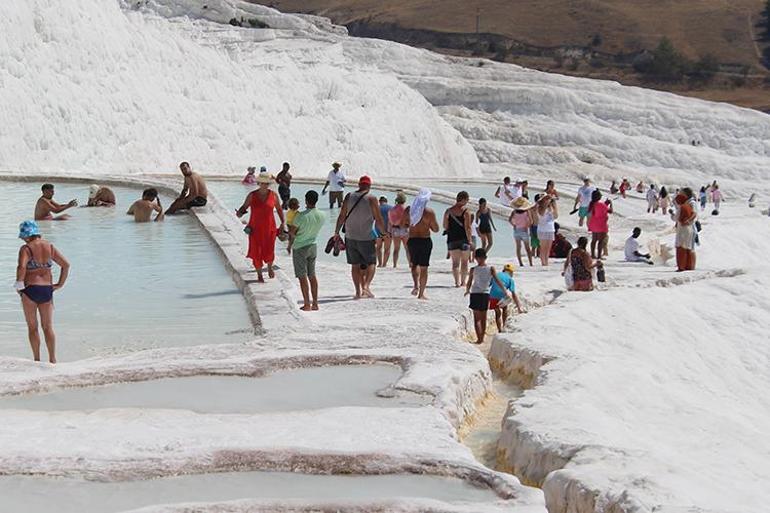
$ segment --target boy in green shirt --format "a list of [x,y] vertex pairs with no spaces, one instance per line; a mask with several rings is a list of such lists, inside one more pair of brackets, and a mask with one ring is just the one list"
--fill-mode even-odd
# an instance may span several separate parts
[[[318,284],[315,269],[317,254],[317,246],[316,239],[326,219],[326,215],[316,208],[319,195],[315,190],[309,190],[305,196],[306,210],[296,215],[290,228],[291,237],[288,250],[292,255],[295,274],[299,281],[304,303],[300,310],[306,311],[318,310]],[[312,294],[312,305],[309,299]]]

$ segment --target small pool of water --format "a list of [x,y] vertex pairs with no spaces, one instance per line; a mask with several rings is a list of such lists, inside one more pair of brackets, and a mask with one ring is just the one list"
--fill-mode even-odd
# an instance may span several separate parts
[[469,447],[478,461],[491,469],[495,469],[497,465],[497,452],[499,437],[501,433],[502,423],[510,401],[521,397],[522,393],[521,389],[506,381],[495,378],[492,392],[478,408],[470,424],[464,427],[461,436],[462,443]]
[[431,396],[406,393],[400,393],[391,398],[377,396],[377,392],[392,385],[402,374],[400,367],[386,364],[372,365],[336,366],[297,369],[278,371],[265,377],[203,376],[171,378],[88,387],[68,388],[42,394],[0,397],[0,408],[39,410],[94,410],[104,408],[148,408],[183,409],[203,413],[237,413],[246,414],[315,409],[344,406],[365,406],[388,407],[421,406],[430,403]]
[[244,499],[281,500],[292,499],[321,500],[379,500],[397,498],[429,498],[449,502],[488,502],[497,500],[498,496],[488,488],[477,487],[460,479],[421,475],[341,476],[270,472],[230,472],[222,473],[180,476],[139,481],[117,482],[96,482],[73,479],[21,476],[0,477],[0,494],[3,511],[33,513],[117,513],[154,505],[203,502],[220,502]]
[[[68,259],[73,267],[67,285],[55,295],[55,326],[58,338],[57,349],[59,361],[159,347],[188,346],[215,343],[246,341],[253,331],[244,300],[225,269],[217,250],[195,220],[187,215],[169,217],[165,222],[136,224],[125,212],[141,193],[138,189],[114,187],[118,203],[117,208],[73,208],[66,212],[73,216],[69,221],[40,222],[41,231]],[[6,200],[0,207],[0,264],[8,286],[0,287],[0,356],[31,357],[26,328],[18,295],[10,286],[15,278],[16,259],[22,242],[18,238],[18,224],[23,220],[32,218],[35,202],[40,195],[40,184],[0,182],[0,192]],[[75,197],[83,205],[86,201],[89,186],[77,184],[56,184],[55,200],[64,203]],[[164,197],[164,207],[171,201]],[[48,357],[43,348],[43,360]]]
[[[225,181],[212,181],[209,185],[212,190],[227,208],[234,210],[240,206],[253,187],[243,186],[237,179],[231,182]],[[494,216],[494,221],[497,231],[493,232],[494,242],[492,253],[492,257],[504,257],[515,260],[515,247],[513,239],[513,229],[508,223],[507,219],[499,216]],[[433,187],[455,193],[465,189],[473,197],[484,195],[489,201],[496,200],[493,195],[497,186],[480,184],[446,184],[436,183]],[[339,209],[329,211],[328,197],[322,197],[319,202],[319,208],[329,215],[327,222],[318,237],[319,244],[324,245],[333,232]],[[292,196],[300,200],[301,209],[304,209],[304,194],[311,189],[321,192],[322,185],[293,184],[292,189]],[[432,259],[445,259],[446,237],[441,235],[441,229],[438,234],[433,235],[434,248]],[[448,205],[434,200],[431,206],[436,211],[440,225]],[[395,192],[373,189],[372,194],[378,197],[383,196],[387,197],[391,206],[395,204]],[[335,261],[344,262],[344,258],[336,258],[319,250],[319,258],[326,261]],[[407,194],[409,202],[413,199],[412,195]],[[471,209],[471,213],[475,214],[476,209]],[[403,262],[403,253],[399,262]]]

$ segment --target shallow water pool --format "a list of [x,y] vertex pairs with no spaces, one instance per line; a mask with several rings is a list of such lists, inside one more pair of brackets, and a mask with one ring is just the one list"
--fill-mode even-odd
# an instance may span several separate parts
[[[118,204],[117,208],[74,208],[67,211],[73,218],[67,221],[44,221],[40,223],[42,234],[56,245],[72,265],[70,278],[65,287],[55,295],[55,325],[58,338],[57,349],[59,361],[152,348],[246,341],[254,333],[243,298],[226,271],[217,250],[194,219],[187,215],[169,217],[165,222],[137,224],[124,212],[141,194],[139,190],[115,187]],[[16,259],[22,242],[17,238],[19,222],[32,218],[35,203],[40,194],[40,184],[0,182],[0,192],[7,200],[0,207],[0,265],[4,270],[6,286],[0,288],[0,356],[31,357],[19,296],[11,287],[15,277]],[[62,204],[76,197],[82,205],[86,202],[88,185],[56,184],[56,199]],[[170,203],[165,197],[164,207]]]
[[409,475],[405,474],[370,476],[315,475],[278,472],[229,472],[169,477],[142,481],[100,482],[47,477],[13,476],[0,477],[0,494],[3,511],[33,513],[116,513],[154,505],[193,502],[219,502],[247,499],[279,500],[284,499],[332,500],[380,500],[400,497],[409,498],[422,497],[454,502],[474,502],[493,501],[499,498],[490,489],[478,487],[459,479],[422,475]]
[[317,367],[278,371],[265,377],[215,376],[202,376],[171,378],[88,387],[68,388],[42,394],[0,397],[0,408],[10,408],[34,410],[94,410],[102,408],[149,408],[184,409],[202,413],[239,413],[246,414],[315,409],[345,406],[366,406],[389,407],[419,406],[428,404],[432,398],[424,395],[401,393],[391,399],[378,396],[377,392],[391,386],[402,374],[400,367],[386,364],[368,365]]

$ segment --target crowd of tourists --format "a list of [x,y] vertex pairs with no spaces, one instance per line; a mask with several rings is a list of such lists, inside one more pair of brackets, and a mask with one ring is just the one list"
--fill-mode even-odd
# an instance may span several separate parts
[[[397,192],[392,206],[387,197],[371,195],[372,179],[362,175],[351,192],[345,193],[348,182],[340,162],[334,162],[320,193],[309,189],[304,196],[304,210],[291,194],[292,182],[291,166],[287,161],[274,177],[265,167],[250,167],[241,182],[251,189],[235,214],[240,218],[249,213],[244,230],[248,237],[248,254],[260,283],[275,276],[276,240],[285,241],[301,291],[304,311],[319,310],[319,284],[316,271],[319,235],[328,217],[317,205],[328,193],[329,211],[339,208],[332,236],[323,249],[337,256],[343,252],[351,271],[355,300],[375,298],[372,287],[377,268],[397,267],[403,255],[411,271],[411,294],[419,300],[425,300],[434,245],[432,236],[440,231],[445,235],[454,286],[465,289],[473,315],[477,344],[484,341],[488,311],[494,311],[498,331],[504,330],[511,304],[523,312],[513,277],[516,267],[509,262],[500,270],[487,263],[497,230],[491,205],[481,197],[475,210],[471,210],[469,193],[461,190],[440,218],[430,205],[432,193],[425,187],[409,202],[404,191]],[[588,234],[579,236],[574,247],[561,232],[557,219],[564,214],[554,182],[550,179],[540,192],[531,191],[527,181],[506,177],[494,193],[501,205],[510,208],[509,218],[518,266],[533,266],[536,258],[542,267],[549,267],[553,258],[564,260],[561,270],[569,291],[592,291],[595,280],[604,281],[603,261],[609,254],[609,220],[613,212],[613,199],[605,198],[586,176],[575,196],[570,215],[577,214],[577,230],[586,229]],[[19,252],[15,287],[20,296],[35,360],[40,360],[39,318],[51,363],[55,362],[55,334],[53,328],[53,293],[65,285],[71,266],[62,253],[42,237],[38,221],[69,220],[68,210],[79,205],[76,199],[62,204],[54,200],[54,185],[45,183],[34,210],[34,219],[21,223],[19,237],[25,241]],[[710,200],[717,214],[723,197],[716,182],[695,193],[686,187],[671,193],[650,183],[645,194],[650,215],[660,210],[669,215],[674,223],[677,271],[694,270],[699,228],[698,215]],[[149,188],[126,211],[136,222],[163,221],[166,216],[207,205],[208,197],[206,181],[185,162],[179,164],[184,181],[180,194],[164,212],[157,189]],[[625,261],[653,264],[650,253],[643,250],[640,244],[641,229],[636,226],[624,244]],[[91,185],[88,193],[87,207],[116,207],[116,196],[107,185]],[[617,198],[627,198],[631,185],[625,177],[618,186],[613,181],[608,191]],[[52,271],[55,264],[62,269],[54,284]],[[641,181],[635,189],[642,194],[646,188]]]

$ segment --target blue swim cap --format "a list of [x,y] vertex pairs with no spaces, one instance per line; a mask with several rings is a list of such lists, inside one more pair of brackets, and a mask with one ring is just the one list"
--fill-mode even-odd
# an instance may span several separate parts
[[38,223],[33,220],[26,220],[21,223],[19,227],[19,238],[22,239],[40,235]]

